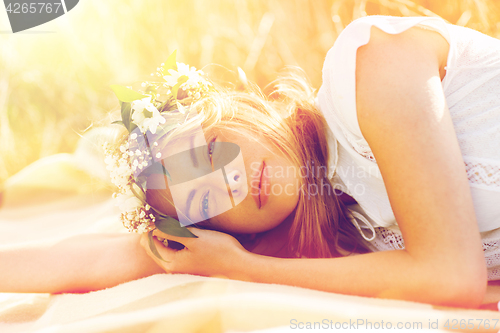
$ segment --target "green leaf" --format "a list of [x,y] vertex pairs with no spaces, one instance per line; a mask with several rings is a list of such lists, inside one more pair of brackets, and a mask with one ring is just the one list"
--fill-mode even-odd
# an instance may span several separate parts
[[157,87],[153,85],[150,85],[146,88],[145,93],[150,94],[157,94]]
[[171,91],[174,98],[177,99],[177,97],[178,91],[181,85],[186,82],[189,78],[188,76],[184,75],[183,75],[179,77],[176,84],[173,86]]
[[170,179],[171,179],[170,175],[168,171],[161,162],[158,162],[160,165],[161,163],[163,174],[169,178]]
[[130,103],[130,102],[148,97],[148,96],[139,93],[133,90],[123,86],[119,85],[110,85],[111,88],[119,100],[122,102]]
[[169,98],[163,102],[162,103],[158,108],[157,108],[160,113],[164,112],[169,110],[169,105],[172,103],[173,99],[170,95]]
[[130,133],[137,127],[132,121],[132,114],[131,103],[126,102],[122,102],[121,105],[121,110],[122,122],[129,132]]
[[166,234],[172,235],[173,236],[193,238],[199,238],[190,231],[190,230],[185,227],[181,226],[179,221],[169,216],[165,218],[157,218],[155,222],[156,227],[161,231]]
[[162,67],[164,75],[169,75],[171,74],[167,71],[170,69],[177,71],[176,54],[176,50],[174,50],[174,51],[168,58],[164,64],[164,66]]
[[158,109],[160,113],[176,109],[176,101],[171,94],[168,99],[164,102],[162,104]]
[[151,252],[159,259],[167,263],[170,263],[170,261],[167,261],[163,259],[157,249],[153,239],[153,230],[148,233],[148,241]]
[[122,125],[126,127],[125,125],[122,121],[118,120],[119,121],[115,121],[110,124],[115,124]]
[[122,122],[124,125],[129,131],[130,133],[131,114],[132,112],[130,103],[122,102],[121,105],[121,112]]

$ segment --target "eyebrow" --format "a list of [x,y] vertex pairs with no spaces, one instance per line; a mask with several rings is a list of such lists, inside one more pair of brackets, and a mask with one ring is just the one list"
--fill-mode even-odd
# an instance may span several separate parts
[[190,145],[190,156],[194,167],[198,167],[198,163],[195,152],[193,147],[194,145],[194,136],[191,136]]
[[194,190],[191,190],[188,196],[186,203],[186,215],[190,222],[192,222],[191,218],[190,217],[190,209],[192,202],[193,199],[196,193],[196,189],[192,189]]

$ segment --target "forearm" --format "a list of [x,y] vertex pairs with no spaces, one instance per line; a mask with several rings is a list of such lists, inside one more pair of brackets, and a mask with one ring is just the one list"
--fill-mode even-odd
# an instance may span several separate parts
[[84,292],[112,287],[118,284],[154,274],[163,272],[159,266],[147,255],[139,244],[139,236],[132,234],[89,234],[75,236],[64,240],[56,244],[20,248],[4,249],[0,251],[0,292],[41,292],[45,293]]
[[465,307],[477,307],[481,302],[482,298],[481,291],[465,292],[465,285],[460,283],[460,277],[443,278],[444,270],[436,265],[420,263],[410,256],[407,251],[386,251],[339,258],[284,259],[257,255],[249,252],[244,254],[242,260],[238,261],[236,269],[241,274],[235,279],[242,279],[256,282],[284,284],[337,293],[371,297],[397,299],[443,305]]
[[[74,264],[74,256],[67,256],[65,260],[68,266],[73,268],[73,273],[70,277],[69,286],[62,292],[84,292],[103,289],[115,286],[119,284],[159,273],[165,273],[146,253],[140,245],[140,235],[127,233],[128,234],[96,234],[88,235],[88,238],[81,237],[80,241],[73,247],[75,255],[82,261]],[[69,246],[65,244],[59,244],[63,249]],[[84,256],[78,256],[78,253],[87,252]],[[66,241],[70,242],[71,238]]]
[[60,284],[62,284],[64,274],[58,270],[59,267],[50,258],[51,246],[47,245],[35,245],[31,247],[0,249],[0,292],[54,292],[59,289],[61,289]]

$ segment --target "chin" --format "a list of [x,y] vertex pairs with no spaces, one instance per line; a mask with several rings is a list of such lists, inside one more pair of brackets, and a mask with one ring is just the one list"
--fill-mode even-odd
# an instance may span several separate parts
[[294,201],[292,198],[288,198],[282,203],[283,204],[270,206],[271,210],[266,212],[266,217],[272,220],[277,222],[274,223],[276,227],[278,225],[285,220],[288,216],[294,212],[298,204],[298,200]]
[[282,222],[271,223],[270,224],[268,220],[262,222],[264,222],[264,223],[257,225],[254,224],[252,228],[251,222],[245,225],[250,226],[249,228],[231,228],[231,230],[227,230],[230,232],[244,234],[251,234],[265,232],[273,229],[281,223]]

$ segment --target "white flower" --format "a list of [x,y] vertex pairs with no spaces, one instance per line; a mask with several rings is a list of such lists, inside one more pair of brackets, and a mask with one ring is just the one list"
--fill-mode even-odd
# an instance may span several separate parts
[[152,134],[155,134],[158,126],[166,122],[165,118],[161,115],[157,109],[151,102],[151,95],[143,99],[134,101],[133,101],[131,105],[133,111],[132,118],[133,122],[139,127],[142,133],[145,133],[149,129]]
[[105,158],[105,163],[107,166],[108,170],[112,169],[111,168],[110,166],[114,164],[116,160],[116,158],[115,157],[111,155],[107,155]]
[[198,76],[198,75],[195,68],[193,67],[190,68],[189,65],[188,65],[181,63],[177,63],[177,71],[173,70],[174,69],[169,69],[168,72],[170,75],[166,75],[163,77],[168,85],[172,87],[176,84],[177,84],[179,77],[184,76],[190,77],[193,76]]
[[186,112],[186,107],[185,107],[177,101],[176,103],[177,105],[178,111],[183,114],[187,113]]
[[[112,183],[119,188],[122,188],[130,184],[132,175],[132,171],[129,165],[127,156],[125,155],[120,157],[120,154],[107,149],[105,152],[105,156],[106,169],[110,171],[110,178]],[[124,150],[126,145],[124,146],[120,146],[120,150]]]
[[143,224],[139,225],[137,228],[137,232],[140,234],[147,232],[147,227]]
[[187,88],[195,88],[201,86],[210,85],[202,76],[204,73],[200,70],[198,70],[194,67],[190,67],[189,65],[181,63],[177,63],[177,71],[171,69],[167,70],[170,75],[163,76],[164,79],[169,86],[173,87],[178,83],[178,79],[182,76],[187,76],[188,80],[181,85],[182,88],[186,87]]
[[166,121],[164,117],[163,118],[157,110],[156,113],[152,118],[148,118],[144,120],[143,125],[143,129],[141,129],[144,133],[148,127],[152,134],[155,134],[158,126],[160,125],[158,124],[164,124]]
[[131,211],[142,206],[142,202],[137,198],[135,196],[127,199],[124,203],[119,206],[122,211]]
[[[137,124],[142,123],[143,120],[150,117],[155,110],[157,111],[156,107],[151,103],[151,96],[149,96],[142,99],[136,100],[131,103],[131,106],[133,113],[132,117],[134,122]],[[148,114],[144,112],[144,110],[149,111],[151,115]]]
[[116,205],[119,206],[120,210],[124,212],[128,212],[133,211],[137,208],[142,207],[143,205],[142,201],[135,196],[131,191],[129,191],[125,193],[119,193],[116,197]]

